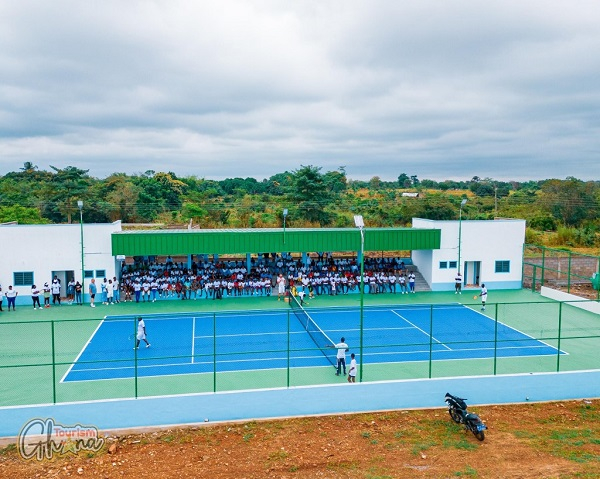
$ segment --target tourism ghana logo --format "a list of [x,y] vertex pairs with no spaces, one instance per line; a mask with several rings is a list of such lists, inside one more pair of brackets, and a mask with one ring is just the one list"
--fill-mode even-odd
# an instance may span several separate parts
[[33,459],[41,460],[50,459],[55,455],[65,455],[69,453],[76,454],[83,450],[90,452],[97,452],[103,447],[105,440],[100,436],[97,428],[93,426],[85,426],[78,424],[71,426],[61,425],[51,418],[44,419],[36,418],[27,422],[20,431],[17,444],[20,455],[26,460]]

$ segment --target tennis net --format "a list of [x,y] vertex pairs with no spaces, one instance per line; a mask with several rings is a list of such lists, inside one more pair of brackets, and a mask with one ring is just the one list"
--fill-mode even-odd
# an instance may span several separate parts
[[335,344],[327,335],[314,321],[308,313],[298,301],[295,296],[291,295],[289,303],[293,312],[310,336],[316,345],[331,364],[335,367],[337,367],[337,349],[335,348]]

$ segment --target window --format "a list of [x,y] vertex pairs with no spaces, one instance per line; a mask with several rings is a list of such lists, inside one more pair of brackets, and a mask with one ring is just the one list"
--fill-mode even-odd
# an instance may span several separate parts
[[104,270],[96,270],[96,277],[98,278],[102,278],[106,277],[106,271]]
[[446,261],[440,261],[439,266],[440,269],[447,269],[448,267],[448,265]]
[[509,273],[510,271],[510,261],[506,260],[495,261],[495,272],[498,273]]
[[449,264],[449,268],[452,269],[456,269],[457,267],[457,261],[450,261]]
[[92,270],[85,270],[85,278],[93,278],[94,276],[94,271]]
[[14,286],[29,286],[33,285],[33,272],[14,272]]

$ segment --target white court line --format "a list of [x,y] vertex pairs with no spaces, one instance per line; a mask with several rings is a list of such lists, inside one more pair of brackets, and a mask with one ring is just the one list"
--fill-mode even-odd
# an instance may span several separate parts
[[63,383],[65,379],[79,359],[93,338],[104,322],[104,319],[102,319],[80,351],[73,362],[69,367],[59,382],[59,383]]
[[[218,362],[218,364],[229,363],[250,363],[287,360],[287,355],[284,357],[275,357],[256,359],[223,360]],[[170,363],[168,364],[160,364],[141,366],[138,365],[138,369],[163,368],[174,368],[191,365],[193,363]],[[112,367],[84,369],[78,369],[76,373],[83,372],[109,371],[116,370],[128,370],[135,369],[135,366],[126,366],[124,367]],[[214,371],[206,372],[191,372],[177,373],[161,374],[142,376],[144,378],[175,376],[194,374],[214,374]],[[90,379],[70,380],[69,383],[97,381],[118,380],[131,380],[133,376],[127,377],[116,377],[96,379]],[[321,359],[321,354],[317,355],[305,356],[296,356],[289,358],[294,360],[303,359]],[[229,373],[245,372],[252,371],[263,371],[266,369],[254,369],[247,370],[217,371],[218,374]],[[194,362],[193,365],[213,365],[213,361]],[[332,366],[297,366],[296,368],[330,367]],[[267,368],[270,370],[284,370],[288,367],[281,367],[279,368]]]
[[[222,338],[233,337],[237,338],[244,337],[260,336],[277,335],[288,335],[287,331],[283,332],[268,332],[252,333],[230,334],[221,334],[217,335],[217,338]],[[215,335],[209,335],[195,336],[196,339],[200,339],[213,338]],[[290,331],[290,334],[296,334],[305,335],[307,331]]]
[[[493,323],[496,323],[501,325],[526,337],[536,341],[547,346],[548,347],[553,349],[561,353],[568,355],[569,353],[565,351],[560,350],[554,346],[553,346],[530,335],[520,330],[508,325],[481,312],[476,310],[472,307],[465,306],[467,309],[471,309],[474,313],[478,314],[486,318]],[[507,341],[512,341],[511,339]]]
[[194,316],[192,319],[192,338],[191,357],[191,361],[192,365],[194,363],[195,347],[195,338],[196,340],[195,333],[195,325],[196,319]]
[[392,313],[396,315],[405,321],[416,329],[420,331],[427,336],[431,338],[431,339],[444,347],[449,350],[453,350],[450,348],[445,344],[438,340],[433,336],[432,336],[420,328],[415,325],[407,319],[393,310],[392,309]]

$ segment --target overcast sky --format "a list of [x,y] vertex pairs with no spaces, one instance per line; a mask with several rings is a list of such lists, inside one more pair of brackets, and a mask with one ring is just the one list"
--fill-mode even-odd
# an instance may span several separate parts
[[17,0],[0,2],[0,174],[19,170],[28,160],[40,168],[76,166],[101,179],[114,172],[134,174],[152,170],[210,179],[251,176],[260,179],[305,165],[321,167],[323,173],[344,167],[350,180],[395,179],[402,173],[435,180],[482,178],[517,180],[573,177],[600,180],[600,2],[595,1],[367,0],[217,0],[111,1]]

